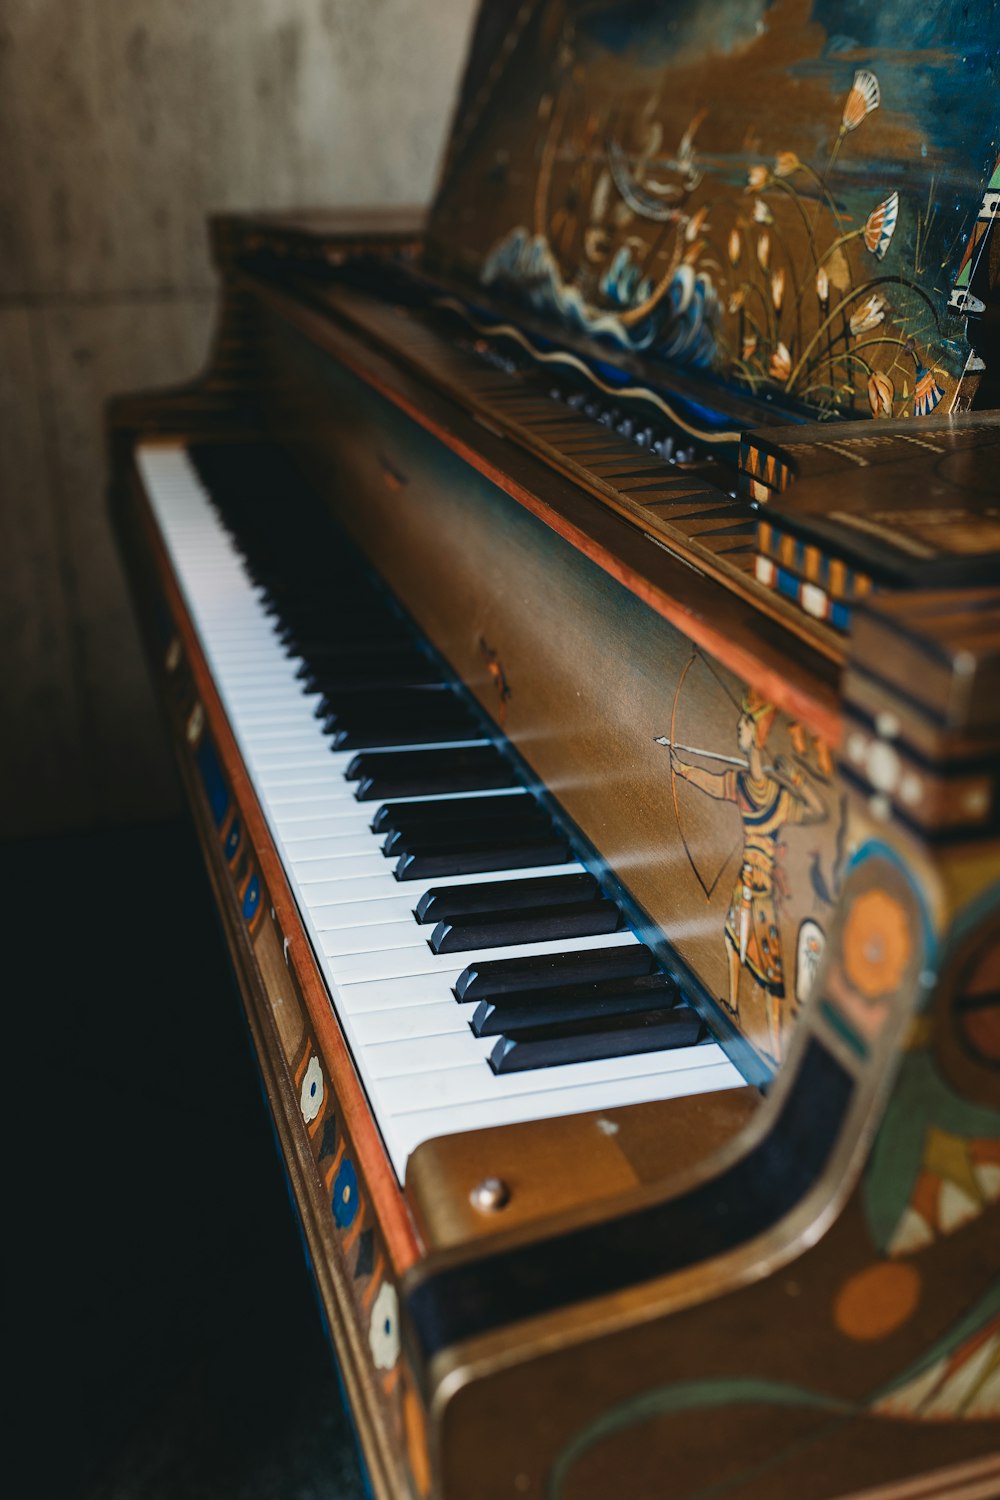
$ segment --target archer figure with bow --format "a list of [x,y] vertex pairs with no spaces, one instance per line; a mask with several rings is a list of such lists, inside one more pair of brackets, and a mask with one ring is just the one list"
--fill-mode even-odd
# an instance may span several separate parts
[[[782,1010],[785,995],[784,968],[777,908],[776,875],[780,832],[788,824],[808,825],[823,821],[828,816],[822,798],[803,770],[785,756],[777,756],[773,764],[764,760],[764,748],[777,710],[751,690],[743,698],[736,734],[740,756],[728,756],[676,743],[663,736],[655,741],[670,750],[673,769],[686,781],[715,799],[736,804],[743,826],[743,858],[726,917],[725,934],[729,968],[728,1008],[738,1022],[740,973],[745,968],[767,997],[767,1021],[770,1050],[775,1062],[781,1059]],[[727,764],[724,771],[712,771],[683,758],[685,753]]]

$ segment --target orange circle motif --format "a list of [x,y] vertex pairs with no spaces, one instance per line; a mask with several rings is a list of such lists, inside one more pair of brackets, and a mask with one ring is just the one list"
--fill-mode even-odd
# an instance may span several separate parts
[[846,917],[843,935],[843,962],[847,977],[854,988],[870,1000],[898,988],[911,956],[912,942],[908,916],[901,903],[886,891],[878,888],[862,892],[854,901]]
[[921,1294],[921,1276],[909,1262],[883,1261],[867,1267],[850,1278],[840,1290],[834,1306],[834,1320],[840,1332],[854,1341],[873,1341],[886,1337],[903,1325],[915,1310]]

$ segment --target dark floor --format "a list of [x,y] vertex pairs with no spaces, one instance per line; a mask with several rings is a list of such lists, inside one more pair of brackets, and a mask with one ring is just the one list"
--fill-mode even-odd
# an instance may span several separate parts
[[14,1424],[15,1476],[6,1473],[7,1493],[101,1500],[353,1500],[365,1491],[258,1084],[237,995],[193,835],[185,824],[168,824],[0,846],[7,961],[6,1009],[15,1025],[6,1050],[9,1160],[15,1186],[5,1239],[10,1259],[6,1279],[18,1400]]

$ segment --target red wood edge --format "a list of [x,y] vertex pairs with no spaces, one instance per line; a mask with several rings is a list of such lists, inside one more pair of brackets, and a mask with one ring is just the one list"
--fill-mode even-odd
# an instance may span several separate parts
[[133,459],[132,487],[137,496],[142,527],[184,648],[207,720],[257,858],[276,919],[288,943],[287,956],[305,1000],[309,1018],[319,1040],[341,1114],[353,1144],[357,1163],[365,1180],[395,1274],[400,1278],[422,1255],[416,1231],[392,1167],[372,1119],[372,1113],[324,985],[317,972],[311,946],[259,804],[177,584]]
[[[803,689],[793,686],[777,669],[764,665],[754,653],[715,629],[710,623],[700,620],[560,512],[518,482],[507,471],[493,463],[357,358],[338,341],[337,357],[341,363],[496,486],[552,529],[691,640],[765,695],[767,700],[802,722],[832,746],[839,746],[842,730],[841,714],[821,704]],[[328,344],[332,325],[319,313],[302,305],[279,290],[268,285],[267,296],[280,301],[292,320],[304,328],[322,318]],[[679,565],[691,566],[671,553]]]

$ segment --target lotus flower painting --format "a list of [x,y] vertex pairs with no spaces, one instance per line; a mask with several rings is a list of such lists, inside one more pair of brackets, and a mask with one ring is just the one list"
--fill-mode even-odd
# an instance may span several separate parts
[[552,0],[519,7],[505,42],[511,65],[483,75],[481,104],[475,104],[437,208],[460,272],[498,296],[609,350],[637,357],[652,380],[668,367],[764,397],[792,417],[915,418],[968,405],[980,364],[955,286],[998,151],[998,46],[970,6],[946,0],[921,13],[905,0],[860,5],[851,0],[675,0]]

